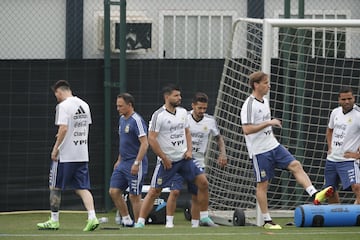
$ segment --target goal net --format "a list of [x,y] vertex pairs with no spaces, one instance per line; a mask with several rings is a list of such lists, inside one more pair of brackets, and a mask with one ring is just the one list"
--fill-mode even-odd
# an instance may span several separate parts
[[[251,215],[246,213],[256,209],[255,188],[255,180],[252,165],[248,155],[241,127],[240,114],[242,104],[251,92],[248,83],[248,75],[255,71],[261,70],[269,74],[271,87],[269,97],[272,117],[282,120],[282,128],[273,128],[277,138],[302,164],[316,188],[321,190],[324,179],[324,168],[327,150],[325,135],[329,116],[332,109],[338,106],[338,91],[343,86],[351,86],[357,101],[359,96],[360,76],[360,20],[280,19],[238,19],[233,26],[232,36],[224,66],[214,114],[225,141],[229,165],[225,169],[218,168],[217,161],[218,151],[216,141],[210,140],[206,156],[207,162],[207,172],[210,185],[210,209],[215,212],[232,211],[239,208],[246,210],[245,214],[247,218]],[[277,171],[269,186],[268,199],[270,213],[286,211],[292,216],[293,210],[299,205],[309,203],[310,198],[304,189],[296,183],[295,179],[288,171]],[[355,198],[352,192],[340,191],[341,203],[353,203]]]

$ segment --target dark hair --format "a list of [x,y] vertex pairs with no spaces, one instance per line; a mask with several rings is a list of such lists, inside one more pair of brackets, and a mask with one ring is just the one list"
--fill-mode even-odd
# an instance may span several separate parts
[[258,72],[255,72],[249,75],[249,84],[254,91],[255,85],[255,83],[260,83],[264,78],[268,76],[267,74],[261,71],[256,71]]
[[168,95],[172,93],[174,91],[180,91],[180,88],[174,84],[170,84],[166,85],[165,87],[163,87],[162,91],[163,95]]
[[64,80],[60,80],[56,82],[51,88],[54,92],[59,88],[61,88],[63,90],[70,90],[70,85],[68,81]]
[[339,91],[339,97],[341,93],[353,93],[353,92],[352,88],[348,87],[342,87]]
[[205,93],[201,92],[197,92],[194,96],[192,100],[192,104],[193,102],[194,104],[198,102],[207,103],[208,101],[208,97]]
[[122,93],[118,95],[117,98],[123,98],[126,104],[129,104],[130,103],[134,109],[135,107],[135,100],[133,96],[131,94],[127,93]]

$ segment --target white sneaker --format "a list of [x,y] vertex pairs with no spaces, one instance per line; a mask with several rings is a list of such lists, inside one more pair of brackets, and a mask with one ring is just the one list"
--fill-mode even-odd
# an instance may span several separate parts
[[214,227],[218,227],[218,225],[214,223],[210,217],[206,217],[201,219],[200,220],[199,225],[201,226]]
[[165,228],[174,228],[174,224],[172,223],[166,223]]
[[123,228],[124,227],[134,227],[134,222],[132,221],[122,221]]

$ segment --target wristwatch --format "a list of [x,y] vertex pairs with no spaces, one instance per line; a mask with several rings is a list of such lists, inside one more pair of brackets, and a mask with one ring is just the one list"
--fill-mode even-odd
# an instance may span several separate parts
[[137,166],[141,163],[140,162],[136,160],[135,162],[134,160],[134,165]]

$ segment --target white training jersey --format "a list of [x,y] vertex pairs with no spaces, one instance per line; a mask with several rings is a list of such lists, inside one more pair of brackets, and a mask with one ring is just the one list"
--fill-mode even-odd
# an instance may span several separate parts
[[184,155],[187,150],[187,143],[186,139],[185,128],[189,128],[187,116],[187,112],[184,108],[180,107],[176,107],[175,115],[166,110],[165,106],[163,106],[153,113],[151,120],[149,124],[149,131],[153,131],[158,133],[157,140],[159,144],[161,149],[167,156],[171,161],[175,162],[183,159]]
[[208,142],[210,133],[213,136],[218,136],[220,133],[217,126],[215,119],[211,116],[205,113],[204,116],[200,121],[197,121],[192,117],[192,111],[188,113],[188,118],[192,140],[192,155],[194,159],[199,165],[201,167],[205,168],[205,162],[204,157]]
[[328,127],[333,130],[331,146],[331,153],[327,157],[328,160],[337,162],[348,161],[353,161],[356,159],[350,158],[344,158],[344,152],[357,152],[360,145],[360,108],[354,104],[354,108],[348,113],[344,114],[341,107],[335,108],[331,113],[329,122]]
[[[269,103],[268,99],[264,98],[263,102],[259,101],[251,94],[246,100],[243,105],[241,111],[241,119],[242,125],[250,124],[255,125],[259,124],[263,122],[271,120],[271,115],[270,110]],[[247,146],[250,158],[254,155],[262,153],[267,152],[277,147],[279,143],[273,134],[272,128],[273,127],[269,126],[255,133],[245,135],[246,144]]]
[[87,103],[77,97],[69,97],[57,105],[56,110],[55,125],[66,125],[68,129],[64,139],[59,148],[59,156],[60,162],[89,162],[88,153],[88,140],[89,124],[92,124],[90,109]]

